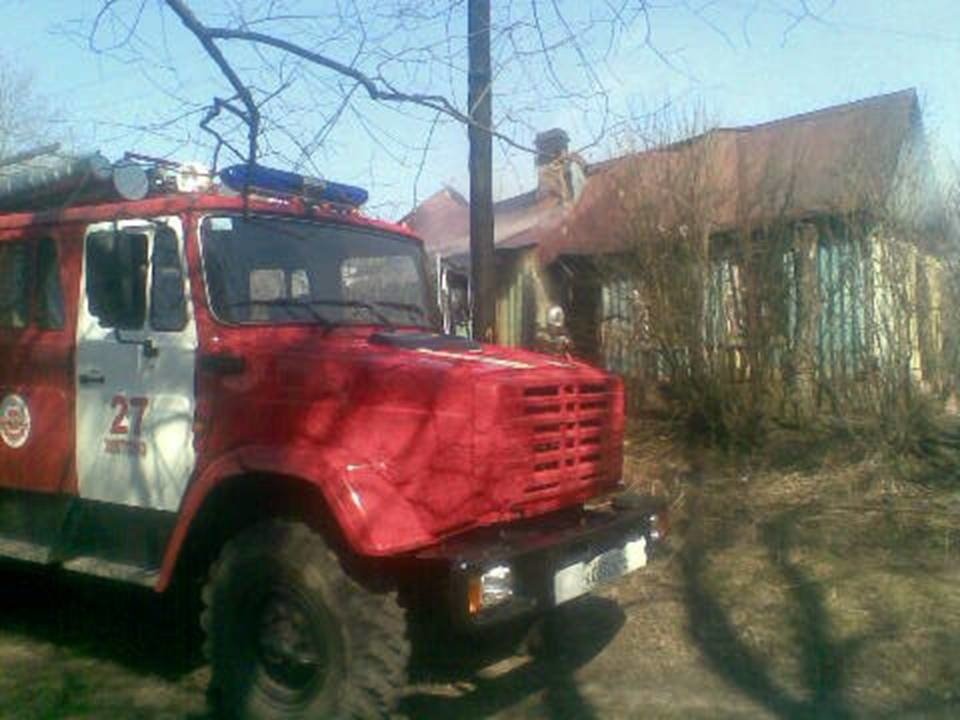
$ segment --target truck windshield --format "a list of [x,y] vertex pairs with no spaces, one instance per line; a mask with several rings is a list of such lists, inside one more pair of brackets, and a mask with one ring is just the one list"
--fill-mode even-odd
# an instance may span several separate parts
[[327,325],[358,324],[429,326],[421,246],[407,238],[371,229],[269,217],[222,216],[205,218],[201,230],[204,267],[211,309],[221,321],[244,324],[274,324],[315,323]]

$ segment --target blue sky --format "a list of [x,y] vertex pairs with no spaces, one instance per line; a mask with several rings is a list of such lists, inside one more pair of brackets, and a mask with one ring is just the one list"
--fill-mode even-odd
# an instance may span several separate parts
[[[960,32],[954,0],[839,0],[808,3],[824,12],[793,27],[788,11],[800,4],[791,0],[662,0],[665,6],[650,13],[652,50],[641,22],[617,39],[610,53],[603,33],[583,33],[580,47],[609,94],[609,114],[599,113],[599,104],[566,102],[547,89],[544,65],[513,59],[498,71],[494,102],[501,129],[528,146],[536,129],[558,126],[568,129],[574,146],[588,145],[606,127],[670,103],[678,114],[700,107],[711,121],[726,125],[754,123],[907,87],[916,87],[923,105],[925,124],[942,166],[960,155]],[[101,4],[98,0],[0,0],[0,54],[10,63],[33,74],[36,92],[47,99],[60,117],[53,133],[78,148],[98,148],[112,158],[129,149],[187,160],[210,161],[211,140],[196,128],[199,107],[215,94],[227,94],[222,80],[194,40],[156,0],[148,0],[135,49],[93,53],[83,35]],[[373,212],[395,218],[410,208],[415,190],[420,200],[446,183],[467,192],[466,134],[463,128],[410,108],[382,108],[358,98],[355,108],[308,158],[298,156],[291,142],[313,135],[334,103],[324,93],[336,80],[313,72],[307,85],[290,87],[291,102],[264,108],[285,126],[272,134],[268,149],[275,164],[294,158],[308,171],[369,187]],[[531,156],[500,146],[495,150],[496,194],[502,197],[530,188],[534,180]],[[462,52],[457,51],[448,71],[420,70],[400,77],[419,90],[436,86],[462,100]],[[442,43],[445,29],[439,24],[391,33],[384,20],[376,18],[384,45],[399,47],[431,37]],[[556,54],[554,71],[578,90],[591,86],[578,53],[569,48]],[[625,135],[609,133],[583,151],[588,160],[602,159],[623,149]],[[566,3],[575,24],[599,13],[604,1]],[[200,17],[212,20],[227,1],[192,0]],[[258,59],[241,48],[230,48],[230,57],[252,73]],[[506,25],[505,4],[494,0],[494,24]],[[455,26],[451,44],[461,47],[464,28]],[[333,44],[329,52],[349,54],[349,47]],[[122,0],[117,7],[133,9],[137,1]],[[495,58],[508,57],[506,48],[497,46]],[[255,6],[255,0],[232,0],[239,5]]]

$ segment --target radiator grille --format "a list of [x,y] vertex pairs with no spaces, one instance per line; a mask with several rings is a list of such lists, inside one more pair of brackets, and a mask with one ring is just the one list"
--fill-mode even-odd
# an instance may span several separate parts
[[532,470],[522,491],[526,496],[546,494],[577,489],[604,479],[610,451],[611,420],[613,407],[612,387],[607,383],[585,383],[581,382],[531,386],[523,389],[523,411],[525,423],[528,427],[532,453]]

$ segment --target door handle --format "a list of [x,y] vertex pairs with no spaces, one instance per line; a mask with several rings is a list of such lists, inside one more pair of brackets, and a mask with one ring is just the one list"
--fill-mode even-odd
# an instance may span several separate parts
[[142,341],[142,350],[144,358],[156,358],[159,354],[159,349],[153,338],[147,338]]
[[84,385],[95,384],[102,384],[106,381],[104,376],[99,370],[92,370],[80,374],[78,378],[80,384]]
[[244,357],[225,352],[201,355],[199,359],[199,367],[203,370],[214,374],[225,375],[234,375],[243,373],[246,369],[246,362]]
[[159,354],[159,349],[153,338],[149,337],[142,339],[125,338],[118,327],[114,332],[115,339],[118,343],[128,345],[138,345],[142,347],[143,357],[151,359],[156,358]]

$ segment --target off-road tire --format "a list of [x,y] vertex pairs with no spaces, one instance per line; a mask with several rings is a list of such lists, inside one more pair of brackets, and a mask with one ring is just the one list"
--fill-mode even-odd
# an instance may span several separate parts
[[[241,720],[286,720],[296,718],[378,718],[388,716],[404,683],[410,650],[405,614],[393,593],[375,593],[364,588],[344,571],[340,561],[319,535],[301,523],[270,520],[247,530],[226,544],[212,568],[203,593],[202,626],[206,635],[204,650],[213,670],[209,697],[218,716]],[[278,631],[271,630],[270,639],[279,633],[285,641],[294,636],[294,655],[278,653],[263,639],[263,627],[277,625],[277,597],[282,608],[295,607]],[[303,651],[303,642],[313,651],[319,638],[323,646],[317,656]],[[325,659],[323,663],[314,661],[318,655]],[[275,676],[287,672],[280,682]],[[297,683],[288,682],[295,673]]]

